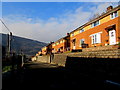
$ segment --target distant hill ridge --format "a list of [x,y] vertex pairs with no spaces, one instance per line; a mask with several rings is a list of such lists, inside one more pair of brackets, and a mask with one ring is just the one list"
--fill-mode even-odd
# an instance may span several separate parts
[[[31,56],[35,55],[37,52],[41,50],[41,48],[47,45],[46,43],[37,41],[35,40],[25,38],[16,36],[13,36],[12,39],[12,46],[11,44],[12,51],[13,49],[16,53],[20,53],[21,49],[22,50],[24,54]],[[7,47],[7,34],[3,34],[0,33],[1,34],[0,37],[2,35],[2,46]]]

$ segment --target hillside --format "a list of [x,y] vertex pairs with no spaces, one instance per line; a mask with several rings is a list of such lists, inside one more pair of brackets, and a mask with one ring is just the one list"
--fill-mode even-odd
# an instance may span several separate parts
[[[40,51],[43,46],[48,45],[46,43],[37,41],[35,40],[33,40],[21,37],[15,36],[13,36],[12,39],[12,44],[11,42],[12,46],[11,44],[12,51],[13,49],[16,53],[20,53],[21,49],[22,50],[24,54],[31,56],[35,55],[38,51]],[[7,35],[6,34],[2,34],[2,46],[6,47],[7,45]]]

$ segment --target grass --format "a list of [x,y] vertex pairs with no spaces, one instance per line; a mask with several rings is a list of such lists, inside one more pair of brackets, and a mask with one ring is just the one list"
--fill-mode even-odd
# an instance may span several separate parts
[[4,66],[2,69],[3,74],[5,72],[6,72],[10,71],[12,66]]
[[67,52],[63,52],[66,53],[71,53],[71,51],[65,51]]

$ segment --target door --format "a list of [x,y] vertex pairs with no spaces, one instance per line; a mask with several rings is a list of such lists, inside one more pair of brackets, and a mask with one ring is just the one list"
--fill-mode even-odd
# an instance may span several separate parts
[[73,43],[72,41],[73,45],[73,50],[77,49],[76,48],[76,39],[73,39]]
[[73,47],[74,51],[76,48],[74,45]]
[[116,31],[114,30],[110,30],[109,33],[109,44],[111,45],[115,45],[116,43]]
[[76,49],[75,42],[73,42],[73,49],[75,50]]

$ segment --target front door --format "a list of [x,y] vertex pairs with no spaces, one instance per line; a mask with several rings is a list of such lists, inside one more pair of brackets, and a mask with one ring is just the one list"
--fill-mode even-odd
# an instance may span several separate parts
[[73,47],[74,51],[76,48],[74,45]]
[[115,45],[116,43],[116,31],[114,30],[110,30],[109,33],[109,44],[111,45]]
[[76,48],[76,39],[73,39],[73,43],[72,41],[73,45],[73,50],[77,49]]

